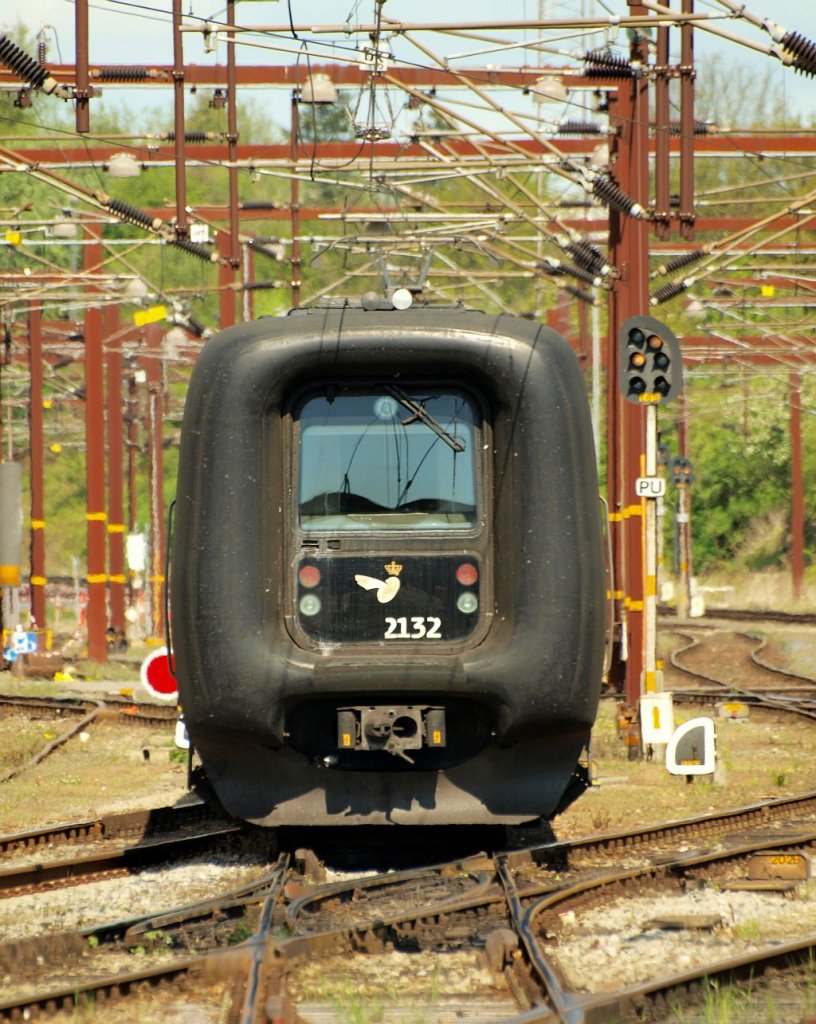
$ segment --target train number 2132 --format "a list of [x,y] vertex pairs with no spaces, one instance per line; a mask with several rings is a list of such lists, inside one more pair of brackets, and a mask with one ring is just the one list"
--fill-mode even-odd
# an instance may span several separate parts
[[410,618],[404,617],[385,617],[386,629],[384,635],[385,639],[399,640],[406,639],[441,639],[441,619],[433,616],[425,617],[415,616]]

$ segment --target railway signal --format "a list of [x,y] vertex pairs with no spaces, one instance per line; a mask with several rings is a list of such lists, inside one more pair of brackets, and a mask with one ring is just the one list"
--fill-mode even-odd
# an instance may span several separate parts
[[672,458],[670,465],[672,476],[672,482],[677,486],[688,486],[694,483],[694,472],[692,463],[686,458],[677,456]]
[[682,389],[682,360],[679,341],[672,331],[662,322],[647,316],[635,316],[626,320],[621,327],[619,338],[620,385],[624,399],[629,402],[642,405],[658,405],[676,398]]
[[641,676],[641,693],[652,694],[663,690],[662,674],[657,669],[657,501],[665,494],[665,480],[657,474],[658,456],[657,407],[677,397],[682,389],[682,358],[678,339],[664,323],[648,316],[633,316],[624,321],[620,328],[618,340],[619,385],[625,401],[646,409],[645,474],[637,477],[635,484],[636,496],[644,501],[642,539],[645,558],[644,570],[643,669]]

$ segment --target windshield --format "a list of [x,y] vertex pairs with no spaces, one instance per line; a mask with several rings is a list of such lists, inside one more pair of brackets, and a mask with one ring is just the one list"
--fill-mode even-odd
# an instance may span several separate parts
[[364,392],[332,394],[332,388],[306,399],[297,418],[300,431],[300,466],[298,496],[301,527],[307,530],[472,529],[476,522],[475,442],[473,437],[478,414],[471,399],[456,390],[384,385]]

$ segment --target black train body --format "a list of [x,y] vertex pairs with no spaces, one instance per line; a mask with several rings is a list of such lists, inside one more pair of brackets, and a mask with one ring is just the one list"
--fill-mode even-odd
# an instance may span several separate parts
[[449,309],[369,310],[348,307],[301,312],[229,328],[207,343],[194,370],[184,416],[172,559],[172,636],[180,696],[191,741],[221,802],[235,816],[265,824],[518,823],[556,812],[576,792],[577,764],[596,715],[603,652],[604,584],[599,504],[592,437],[583,379],[574,355],[562,337],[532,321]]

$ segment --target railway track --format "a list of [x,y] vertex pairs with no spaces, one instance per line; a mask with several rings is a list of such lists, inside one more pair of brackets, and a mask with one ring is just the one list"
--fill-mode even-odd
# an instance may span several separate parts
[[[76,1007],[117,999],[131,1001],[154,1019],[176,1019],[181,1005],[195,1007],[202,1022],[314,1024],[351,1020],[369,1005],[369,1019],[461,1019],[483,1024],[549,1022],[703,1019],[701,1007],[732,981],[782,1002],[789,1021],[803,1020],[816,950],[814,888],[808,877],[784,877],[810,862],[816,850],[816,791],[676,821],[464,857],[427,868],[324,882],[307,851],[295,851],[283,833],[266,833],[266,864],[250,879],[211,886],[207,896],[177,900],[178,905],[138,910],[114,920],[11,939],[0,946],[0,977],[15,978],[15,989],[0,996],[0,1019],[71,1019]],[[66,878],[79,895],[99,883],[116,887],[199,850],[248,841],[245,828],[212,818],[203,804],[77,821],[0,838],[0,896],[12,901],[10,877],[17,873],[18,892],[60,892]],[[806,689],[808,680],[781,677],[756,638],[741,638],[741,658],[768,674],[768,695],[776,679]],[[688,699],[733,692],[733,678],[709,675]],[[665,950],[659,971],[645,956],[652,948]],[[685,675],[702,667],[680,653]],[[765,878],[752,878],[757,857],[765,864]],[[386,986],[383,998],[367,994],[373,984]],[[698,961],[683,961],[688,949],[700,954]],[[752,900],[750,912],[741,910],[741,899]]]
[[[739,644],[739,657],[724,667],[719,658],[708,653],[715,641],[711,634],[700,636],[691,632],[676,630],[675,634],[685,639],[685,645],[672,651],[670,658],[672,667],[683,676],[697,681],[698,685],[692,688],[672,688],[675,699],[685,700],[712,699],[722,701],[725,697],[736,698],[749,704],[797,714],[816,721],[816,679],[798,674],[772,663],[760,655],[768,643],[767,637],[760,637],[745,633],[728,634],[728,644],[731,654]],[[701,659],[707,668],[712,659],[718,666],[719,675],[713,675],[699,665]],[[701,682],[713,688],[705,692],[700,686]],[[687,664],[696,657],[698,665]]]
[[[793,613],[780,610],[734,609],[708,609],[706,619],[715,620],[746,622],[769,622],[797,626],[795,625],[810,626],[816,624],[816,613]],[[663,606],[659,610],[661,616],[669,626],[676,618],[672,610]],[[695,626],[699,624],[695,620]]]
[[[347,971],[351,961],[388,962],[426,952],[440,959],[479,955],[482,1003],[498,1013],[494,1020],[606,1021],[646,1005],[665,1006],[673,991],[704,990],[704,978],[734,976],[779,965],[782,955],[796,965],[816,947],[816,936],[804,935],[768,949],[761,945],[681,973],[630,984],[623,990],[577,991],[559,959],[559,947],[569,949],[571,918],[629,901],[681,900],[685,893],[716,892],[729,880],[743,881],[750,859],[771,850],[783,866],[816,849],[816,792],[668,824],[470,858],[429,868],[316,885],[302,874],[309,857],[280,855],[257,879],[180,907],[56,935],[31,937],[0,947],[0,971],[20,975],[19,964],[38,964],[35,979],[23,977],[23,991],[0,1000],[0,1020],[29,1012],[53,1015],[80,997],[92,1001],[144,991],[144,987],[171,983],[163,998],[177,997],[179,984],[193,997],[212,978],[219,979],[219,1000],[229,999],[235,1021],[301,1019],[296,1000],[298,972],[320,963],[329,978],[339,963]],[[639,930],[640,935],[669,932],[691,936],[715,931],[724,946],[723,924],[711,921],[703,927],[680,908],[672,920]],[[126,849],[151,849],[148,860],[178,854],[182,847],[167,839]],[[100,831],[73,822],[60,832],[69,847]],[[201,807],[182,814],[201,843],[214,833],[195,820]],[[803,881],[766,878],[764,891],[778,900],[782,881],[791,892]],[[28,849],[39,836],[32,832],[29,842],[18,836],[4,843],[4,849]],[[123,820],[109,828],[111,844],[119,824],[127,832],[136,823]],[[134,971],[134,949],[151,962]],[[59,987],[50,977],[60,970],[67,981]],[[169,829],[176,811],[165,809]],[[42,973],[50,983],[36,984]],[[271,1006],[279,1016],[267,1017]]]
[[127,726],[142,725],[167,726],[178,717],[177,708],[145,703],[136,704],[122,697],[93,698],[83,697],[57,697],[0,696],[0,723],[18,720],[44,720],[60,728],[56,734],[48,733],[44,744],[34,753],[0,772],[0,783],[36,766],[75,737],[91,728],[99,721],[111,721]]

